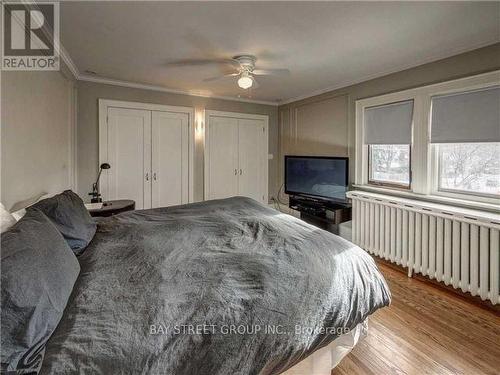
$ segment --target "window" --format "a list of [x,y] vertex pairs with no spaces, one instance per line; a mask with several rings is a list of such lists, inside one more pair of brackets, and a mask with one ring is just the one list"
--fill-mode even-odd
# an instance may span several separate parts
[[455,194],[465,194],[471,196],[483,196],[500,197],[500,86],[489,87],[458,91],[447,94],[432,96],[431,117],[431,141],[437,149],[437,170],[434,170],[434,177],[437,181],[437,193],[442,194],[447,192]]
[[437,145],[438,149],[438,190],[477,195],[485,195],[500,196],[500,143],[496,142],[490,143],[466,143],[444,144]]
[[392,185],[407,188],[410,186],[410,145],[380,145],[369,145],[369,183],[384,185]]
[[356,100],[355,187],[402,196],[414,196],[444,202],[455,202],[473,207],[485,207],[489,209],[500,203],[500,70],[492,72],[375,97]]
[[410,146],[412,139],[413,100],[406,100],[366,108],[364,112],[365,116],[364,123],[364,142],[368,147],[368,156],[369,162],[368,175],[368,184],[385,185],[400,188],[408,189],[410,186]]

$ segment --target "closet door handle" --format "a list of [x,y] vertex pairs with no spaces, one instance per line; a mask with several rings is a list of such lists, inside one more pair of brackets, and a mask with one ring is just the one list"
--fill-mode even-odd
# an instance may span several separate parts
[[157,181],[157,176],[155,171],[153,174],[153,180],[156,181]]
[[239,172],[240,175],[242,175],[242,169],[240,169]]
[[146,181],[149,181],[149,173],[146,173],[145,177]]
[[237,175],[238,172],[236,168],[234,171],[235,176],[236,175]]

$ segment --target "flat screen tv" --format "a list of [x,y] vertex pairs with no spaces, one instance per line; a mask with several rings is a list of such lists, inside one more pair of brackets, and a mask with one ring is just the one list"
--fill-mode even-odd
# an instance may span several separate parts
[[348,157],[342,157],[299,156],[287,156],[285,158],[285,193],[291,195],[296,195],[316,197],[329,200],[340,201],[345,201],[348,184]]

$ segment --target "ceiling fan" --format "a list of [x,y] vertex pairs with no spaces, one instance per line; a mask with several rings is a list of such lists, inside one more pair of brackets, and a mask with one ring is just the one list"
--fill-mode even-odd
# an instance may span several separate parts
[[290,71],[287,69],[255,69],[256,57],[252,55],[239,55],[229,59],[192,59],[180,60],[173,62],[167,64],[171,66],[197,65],[216,64],[223,64],[230,65],[235,71],[231,73],[205,79],[203,80],[207,82],[230,78],[234,77],[238,77],[237,82],[238,86],[243,89],[255,88],[259,87],[255,76],[268,75],[278,75],[282,76],[289,75]]

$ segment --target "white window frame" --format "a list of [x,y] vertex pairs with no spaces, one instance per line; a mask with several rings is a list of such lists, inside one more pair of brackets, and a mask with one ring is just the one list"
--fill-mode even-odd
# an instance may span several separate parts
[[[490,87],[500,84],[500,70],[445,82],[369,98],[356,100],[355,172],[355,187],[364,189],[402,196],[415,196],[433,201],[464,204],[468,202],[472,203],[477,202],[484,203],[486,208],[490,208],[494,205],[500,204],[500,199],[490,196],[466,194],[438,190],[438,159],[437,146],[431,143],[431,101],[434,96]],[[366,108],[403,101],[412,99],[414,103],[413,113],[410,169],[411,179],[409,189],[402,189],[390,186],[375,186],[368,183],[369,172],[368,167],[368,145],[364,144],[364,113]]]
[[484,193],[475,194],[471,192],[449,189],[439,189],[440,166],[439,153],[439,146],[440,145],[436,144],[431,146],[431,158],[432,168],[431,191],[431,195],[438,197],[448,197],[456,199],[464,200],[468,200],[476,202],[483,202],[487,203],[500,204],[500,198],[492,194]]
[[[368,167],[367,165],[368,173],[368,183],[370,186],[385,187],[390,187],[394,189],[399,189],[407,191],[411,189],[412,180],[411,169],[411,162],[412,158],[411,151],[411,143],[409,146],[409,161],[410,165],[409,172],[409,181],[408,186],[404,184],[393,181],[383,181],[372,178],[372,170],[370,170],[371,166],[371,155],[370,146],[374,145],[367,145],[368,159]],[[391,145],[393,144],[385,144],[385,146]]]

